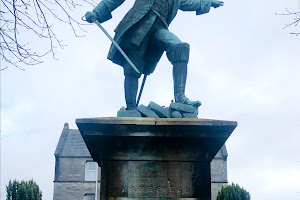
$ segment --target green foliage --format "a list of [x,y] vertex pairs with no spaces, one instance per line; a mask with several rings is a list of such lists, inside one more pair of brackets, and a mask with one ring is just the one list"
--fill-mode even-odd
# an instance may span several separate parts
[[23,181],[19,182],[15,180],[13,181],[10,180],[8,185],[6,187],[7,196],[6,194],[6,200],[42,200],[42,193],[39,188],[35,181],[31,180],[27,181]]
[[217,200],[250,200],[250,196],[249,192],[248,192],[244,189],[239,186],[239,185],[231,183],[233,184],[230,185],[222,186],[221,190],[218,193]]
[[15,180],[12,182],[10,179],[8,186],[6,186],[6,188],[7,196],[6,194],[7,200],[16,200],[17,198],[17,192],[19,187],[19,183]]

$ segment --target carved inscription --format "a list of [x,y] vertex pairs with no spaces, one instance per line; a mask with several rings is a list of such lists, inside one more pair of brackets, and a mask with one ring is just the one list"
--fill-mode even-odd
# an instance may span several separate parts
[[169,193],[174,193],[191,192],[192,190],[192,188],[187,186],[182,189],[181,187],[167,186],[169,187],[157,186],[146,186],[144,185],[140,186],[134,185],[136,186],[132,186],[129,188],[131,192],[138,192],[142,194],[154,193],[158,194]]
[[[194,163],[168,162],[137,161],[130,161],[126,163],[128,168],[121,174],[119,168],[116,168],[112,174],[113,180],[111,183],[110,195],[114,196],[132,198],[167,198],[191,198],[198,194],[195,188],[199,188],[199,179],[197,174],[195,177],[195,168]],[[201,170],[196,171],[199,173]]]

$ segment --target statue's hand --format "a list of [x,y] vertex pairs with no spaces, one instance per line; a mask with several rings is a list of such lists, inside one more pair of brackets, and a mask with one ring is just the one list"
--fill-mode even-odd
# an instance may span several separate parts
[[86,21],[90,23],[93,23],[96,19],[97,21],[97,16],[95,12],[88,11],[85,15]]
[[224,2],[223,1],[215,0],[211,0],[211,5],[212,7],[217,8],[224,5]]

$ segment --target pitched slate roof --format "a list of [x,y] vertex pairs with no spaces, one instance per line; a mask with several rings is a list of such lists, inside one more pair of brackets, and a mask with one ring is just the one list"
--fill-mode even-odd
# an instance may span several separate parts
[[91,156],[88,150],[78,129],[69,129],[69,127],[68,123],[65,123],[61,136],[59,140],[54,154],[55,156],[64,157],[91,157]]

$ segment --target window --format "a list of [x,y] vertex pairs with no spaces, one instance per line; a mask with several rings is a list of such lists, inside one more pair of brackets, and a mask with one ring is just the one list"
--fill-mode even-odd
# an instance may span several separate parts
[[96,181],[97,172],[98,168],[98,166],[97,162],[89,161],[88,160],[85,164],[85,181]]
[[88,194],[84,195],[84,200],[95,200],[95,195],[93,194]]

